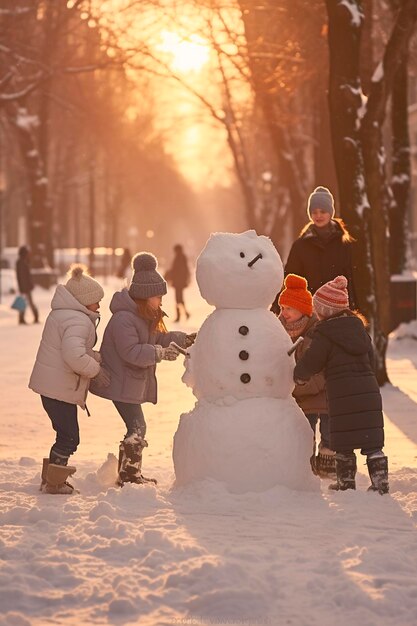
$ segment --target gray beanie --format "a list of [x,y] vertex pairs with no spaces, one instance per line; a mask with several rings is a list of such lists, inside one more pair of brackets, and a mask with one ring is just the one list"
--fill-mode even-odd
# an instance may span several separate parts
[[129,288],[129,295],[134,299],[146,299],[155,296],[164,296],[167,292],[167,285],[163,277],[156,271],[157,265],[157,259],[152,253],[142,252],[135,255],[132,260],[132,267],[134,271]]
[[329,189],[325,187],[320,186],[316,187],[309,197],[308,201],[307,212],[311,219],[311,214],[314,209],[320,209],[330,214],[333,219],[335,213],[334,204],[334,199]]

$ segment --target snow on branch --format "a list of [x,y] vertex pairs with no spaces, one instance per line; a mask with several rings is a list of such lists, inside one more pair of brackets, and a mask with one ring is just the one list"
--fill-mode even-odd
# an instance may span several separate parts
[[354,0],[342,0],[339,5],[346,7],[349,12],[351,16],[351,24],[356,27],[360,27],[363,18],[363,14],[358,5]]
[[29,131],[35,128],[39,125],[39,121],[38,116],[29,114],[26,108],[22,107],[19,107],[16,117],[16,125],[20,128],[24,130]]
[[373,74],[371,81],[372,82],[374,83],[382,81],[384,77],[384,73],[383,62],[381,61],[376,68]]

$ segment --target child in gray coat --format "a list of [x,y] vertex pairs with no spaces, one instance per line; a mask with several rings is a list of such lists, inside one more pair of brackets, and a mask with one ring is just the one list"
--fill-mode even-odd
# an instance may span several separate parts
[[191,345],[195,338],[195,334],[189,335],[183,332],[168,332],[163,320],[164,313],[161,308],[162,298],[167,292],[166,282],[157,270],[157,259],[151,253],[143,252],[134,256],[132,260],[133,276],[129,287],[115,293],[110,304],[112,316],[105,330],[100,352],[103,366],[110,374],[111,380],[109,387],[103,387],[96,384],[91,386],[90,391],[94,394],[112,400],[127,429],[125,437],[119,448],[118,484],[129,483],[157,482],[153,479],[147,479],[142,474],[142,450],[148,445],[145,439],[146,424],[141,404],[146,402],[157,403],[156,364],[162,360],[174,361],[180,353],[171,342],[185,348]]

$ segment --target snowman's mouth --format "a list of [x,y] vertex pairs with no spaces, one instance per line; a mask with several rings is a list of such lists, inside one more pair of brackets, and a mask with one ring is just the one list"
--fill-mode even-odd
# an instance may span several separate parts
[[248,266],[251,267],[260,259],[262,259],[262,254],[260,253],[255,257],[249,262],[248,261]]

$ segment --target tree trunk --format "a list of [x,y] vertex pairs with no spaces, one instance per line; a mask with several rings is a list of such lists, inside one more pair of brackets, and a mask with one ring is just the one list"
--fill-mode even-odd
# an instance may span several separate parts
[[356,12],[351,11],[342,0],[326,0],[329,22],[328,38],[330,59],[329,84],[329,109],[333,151],[340,196],[341,214],[356,242],[353,246],[353,268],[355,288],[359,309],[365,314],[372,326],[376,323],[376,313],[374,275],[371,258],[369,223],[369,205],[365,187],[363,159],[359,131],[359,121],[362,104],[362,93],[359,72],[360,39],[363,18],[360,1],[352,2]]
[[390,266],[391,274],[400,274],[406,269],[408,241],[408,212],[410,197],[411,169],[409,129],[408,124],[408,83],[407,79],[408,55],[404,55],[403,59],[394,79],[391,106],[391,117],[393,140],[392,169],[391,188],[393,196],[389,208],[390,238]]
[[385,154],[382,137],[382,127],[385,119],[387,102],[393,88],[394,79],[400,68],[417,20],[417,0],[402,0],[392,32],[385,49],[383,60],[375,72],[372,81],[365,115],[362,122],[362,140],[365,168],[367,192],[371,207],[371,234],[373,263],[375,268],[375,280],[379,322],[375,336],[377,360],[377,374],[380,385],[388,381],[385,363],[385,356],[390,328],[390,301],[389,230],[388,207],[390,191],[387,183],[385,165]]
[[[279,103],[279,91],[274,81],[275,71],[279,62],[275,57],[273,50],[275,42],[276,30],[280,26],[276,23],[277,11],[281,10],[274,0],[266,0],[260,4],[254,3],[250,0],[239,0],[239,5],[245,30],[248,53],[248,65],[251,73],[252,85],[258,104],[263,113],[278,166],[277,179],[287,186],[294,231],[298,234],[307,219],[305,211],[307,194],[305,183],[305,174],[302,162],[299,156],[301,150],[297,150],[297,140],[288,125],[284,126],[281,117],[282,111],[290,108],[288,101],[283,105]],[[277,230],[275,225],[272,230]]]
[[9,119],[16,131],[26,170],[28,190],[28,204],[27,213],[29,228],[28,232],[29,244],[32,250],[32,264],[34,268],[44,267],[48,227],[47,226],[47,180],[44,165],[39,152],[34,129],[37,123],[37,117],[29,115],[26,109],[13,102],[6,106]]

